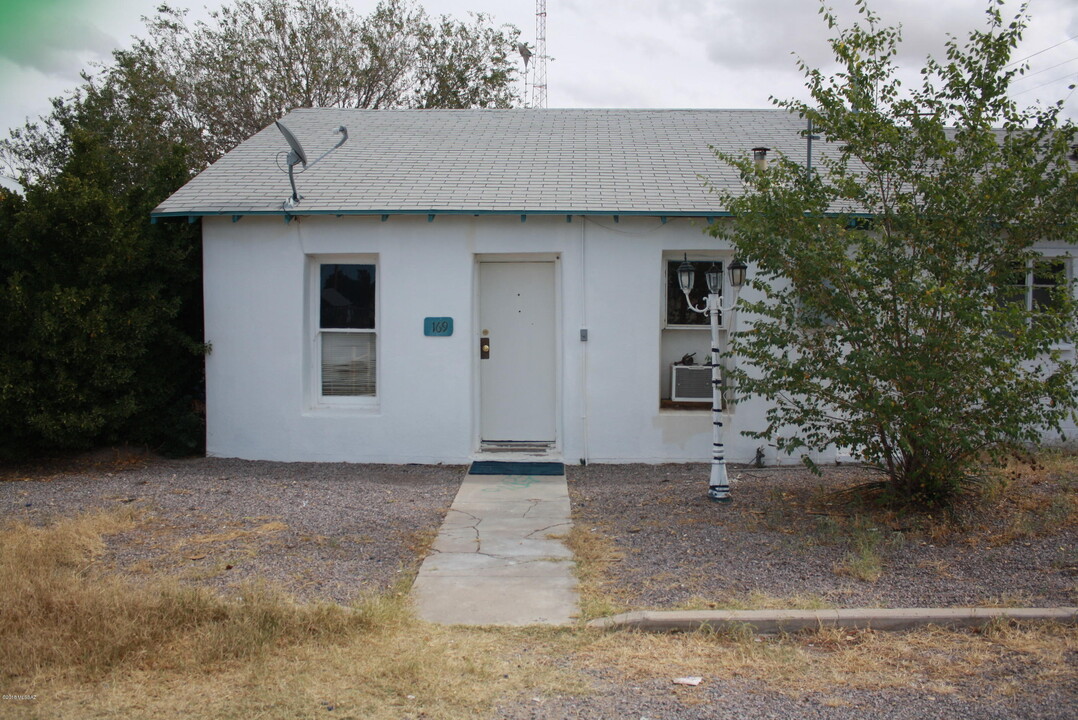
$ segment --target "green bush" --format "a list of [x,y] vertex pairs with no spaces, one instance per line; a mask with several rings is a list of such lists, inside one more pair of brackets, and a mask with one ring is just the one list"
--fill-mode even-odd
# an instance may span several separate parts
[[190,305],[199,295],[199,238],[197,229],[179,225],[150,225],[149,210],[188,177],[178,148],[147,173],[144,185],[124,189],[114,176],[114,159],[93,134],[76,128],[70,131],[71,151],[61,173],[28,186],[24,197],[7,191],[0,193],[0,458],[11,459],[43,452],[86,448],[103,443],[130,441],[170,450],[198,451],[203,433],[192,399],[198,396],[201,377],[201,318],[191,318]]

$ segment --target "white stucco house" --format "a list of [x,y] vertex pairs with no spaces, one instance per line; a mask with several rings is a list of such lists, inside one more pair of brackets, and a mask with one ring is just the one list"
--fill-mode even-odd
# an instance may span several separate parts
[[[465,463],[475,458],[540,455],[569,462],[699,462],[711,457],[710,394],[694,387],[698,372],[683,369],[672,387],[673,363],[689,353],[704,364],[710,345],[706,318],[687,312],[673,272],[685,255],[702,269],[734,260],[731,249],[703,231],[724,210],[704,182],[741,185],[738,176],[717,160],[709,146],[739,154],[761,145],[797,157],[806,154],[803,120],[778,110],[526,110],[384,111],[303,108],[282,119],[306,149],[309,165],[294,177],[300,201],[290,206],[292,191],[284,169],[289,145],[272,125],[236,148],[155,209],[154,218],[200,219],[203,231],[207,357],[207,453],[218,456],[291,461]],[[762,443],[742,437],[739,430],[762,425],[763,404],[742,397],[724,409],[728,461],[751,462]],[[798,462],[764,447],[767,462]],[[349,139],[336,150],[339,126],[347,127]],[[731,320],[728,310],[723,316],[724,338]]]

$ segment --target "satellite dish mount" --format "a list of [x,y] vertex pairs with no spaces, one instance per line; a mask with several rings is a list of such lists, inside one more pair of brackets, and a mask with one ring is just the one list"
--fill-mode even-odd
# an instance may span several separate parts
[[324,153],[313,162],[309,163],[305,151],[296,136],[280,121],[274,121],[277,127],[290,146],[290,150],[287,156],[288,175],[292,193],[283,203],[283,209],[290,210],[300,203],[303,197],[298,193],[294,178],[294,167],[298,164],[302,164],[304,169],[316,164],[347,141],[348,135],[346,127],[342,125],[335,131],[343,136],[338,143]]

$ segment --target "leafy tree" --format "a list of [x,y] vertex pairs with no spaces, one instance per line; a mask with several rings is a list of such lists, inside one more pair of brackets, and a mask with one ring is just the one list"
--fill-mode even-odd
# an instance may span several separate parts
[[437,26],[430,26],[418,48],[418,67],[411,104],[420,108],[465,109],[475,107],[509,108],[517,98],[513,85],[515,67],[510,58],[520,32],[509,26],[495,28],[488,24],[490,19],[486,14],[474,14],[470,25],[444,15]]
[[0,457],[121,440],[144,442],[174,452],[197,449],[203,434],[195,407],[202,392],[201,270],[198,226],[149,223],[152,208],[222,154],[293,108],[313,106],[363,107],[508,107],[515,99],[509,51],[519,32],[510,26],[494,27],[488,16],[476,15],[468,24],[445,16],[436,25],[410,0],[384,0],[366,17],[332,0],[232,0],[206,21],[187,26],[184,12],[163,4],[147,23],[148,34],[129,49],[115,52],[113,62],[83,74],[83,83],[70,97],[54,100],[51,114],[15,131],[0,144],[0,162],[23,182],[25,197],[4,191],[0,200]]
[[107,153],[93,134],[74,131],[69,161],[56,177],[30,186],[24,197],[0,189],[0,365],[0,457],[14,457],[48,449],[86,447],[97,441],[136,440],[174,451],[191,451],[199,445],[198,418],[192,407],[201,348],[181,319],[197,267],[196,243],[185,225],[147,229],[146,215],[161,192],[187,176],[179,153],[154,166],[147,180],[149,186],[117,194]]
[[[747,189],[744,195],[723,194],[735,221],[714,226],[712,233],[728,237],[740,255],[758,268],[753,284],[763,299],[743,303],[749,326],[731,339],[730,354],[741,359],[733,378],[739,390],[772,400],[766,427],[750,435],[772,439],[784,451],[835,446],[853,448],[865,461],[883,472],[885,496],[900,503],[942,504],[956,497],[984,457],[997,460],[1024,443],[1038,443],[1046,429],[1059,430],[1078,404],[1076,364],[1059,349],[1077,341],[1074,294],[1058,263],[1041,261],[1033,249],[1039,241],[1073,243],[1078,237],[1078,173],[1067,157],[1076,129],[1060,118],[1061,104],[1037,110],[1021,110],[1006,96],[1010,82],[1024,70],[1010,61],[1026,23],[1025,10],[1005,24],[996,1],[989,4],[986,29],[972,31],[964,43],[950,39],[944,61],[927,59],[919,88],[901,88],[894,63],[900,32],[882,25],[864,0],[858,1],[865,23],[842,30],[830,43],[842,71],[830,77],[801,63],[812,102],[780,101],[777,105],[811,120],[830,148],[811,170],[785,156],[761,171],[746,158],[720,156],[740,170]],[[837,18],[821,9],[831,29]]]

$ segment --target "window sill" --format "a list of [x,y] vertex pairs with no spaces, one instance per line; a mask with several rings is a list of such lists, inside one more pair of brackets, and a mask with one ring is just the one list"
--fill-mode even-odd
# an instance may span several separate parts
[[[687,415],[692,416],[709,415],[712,411],[712,407],[710,401],[706,402],[696,402],[674,401],[667,399],[660,399],[659,415]],[[723,416],[731,414],[731,406],[725,404],[722,409]]]
[[345,416],[380,415],[381,407],[376,399],[369,402],[339,403],[329,404],[320,403],[309,406],[303,414],[307,416]]
[[710,412],[712,408],[712,404],[710,400],[706,401],[675,401],[668,399],[660,399],[660,411],[687,411]]

